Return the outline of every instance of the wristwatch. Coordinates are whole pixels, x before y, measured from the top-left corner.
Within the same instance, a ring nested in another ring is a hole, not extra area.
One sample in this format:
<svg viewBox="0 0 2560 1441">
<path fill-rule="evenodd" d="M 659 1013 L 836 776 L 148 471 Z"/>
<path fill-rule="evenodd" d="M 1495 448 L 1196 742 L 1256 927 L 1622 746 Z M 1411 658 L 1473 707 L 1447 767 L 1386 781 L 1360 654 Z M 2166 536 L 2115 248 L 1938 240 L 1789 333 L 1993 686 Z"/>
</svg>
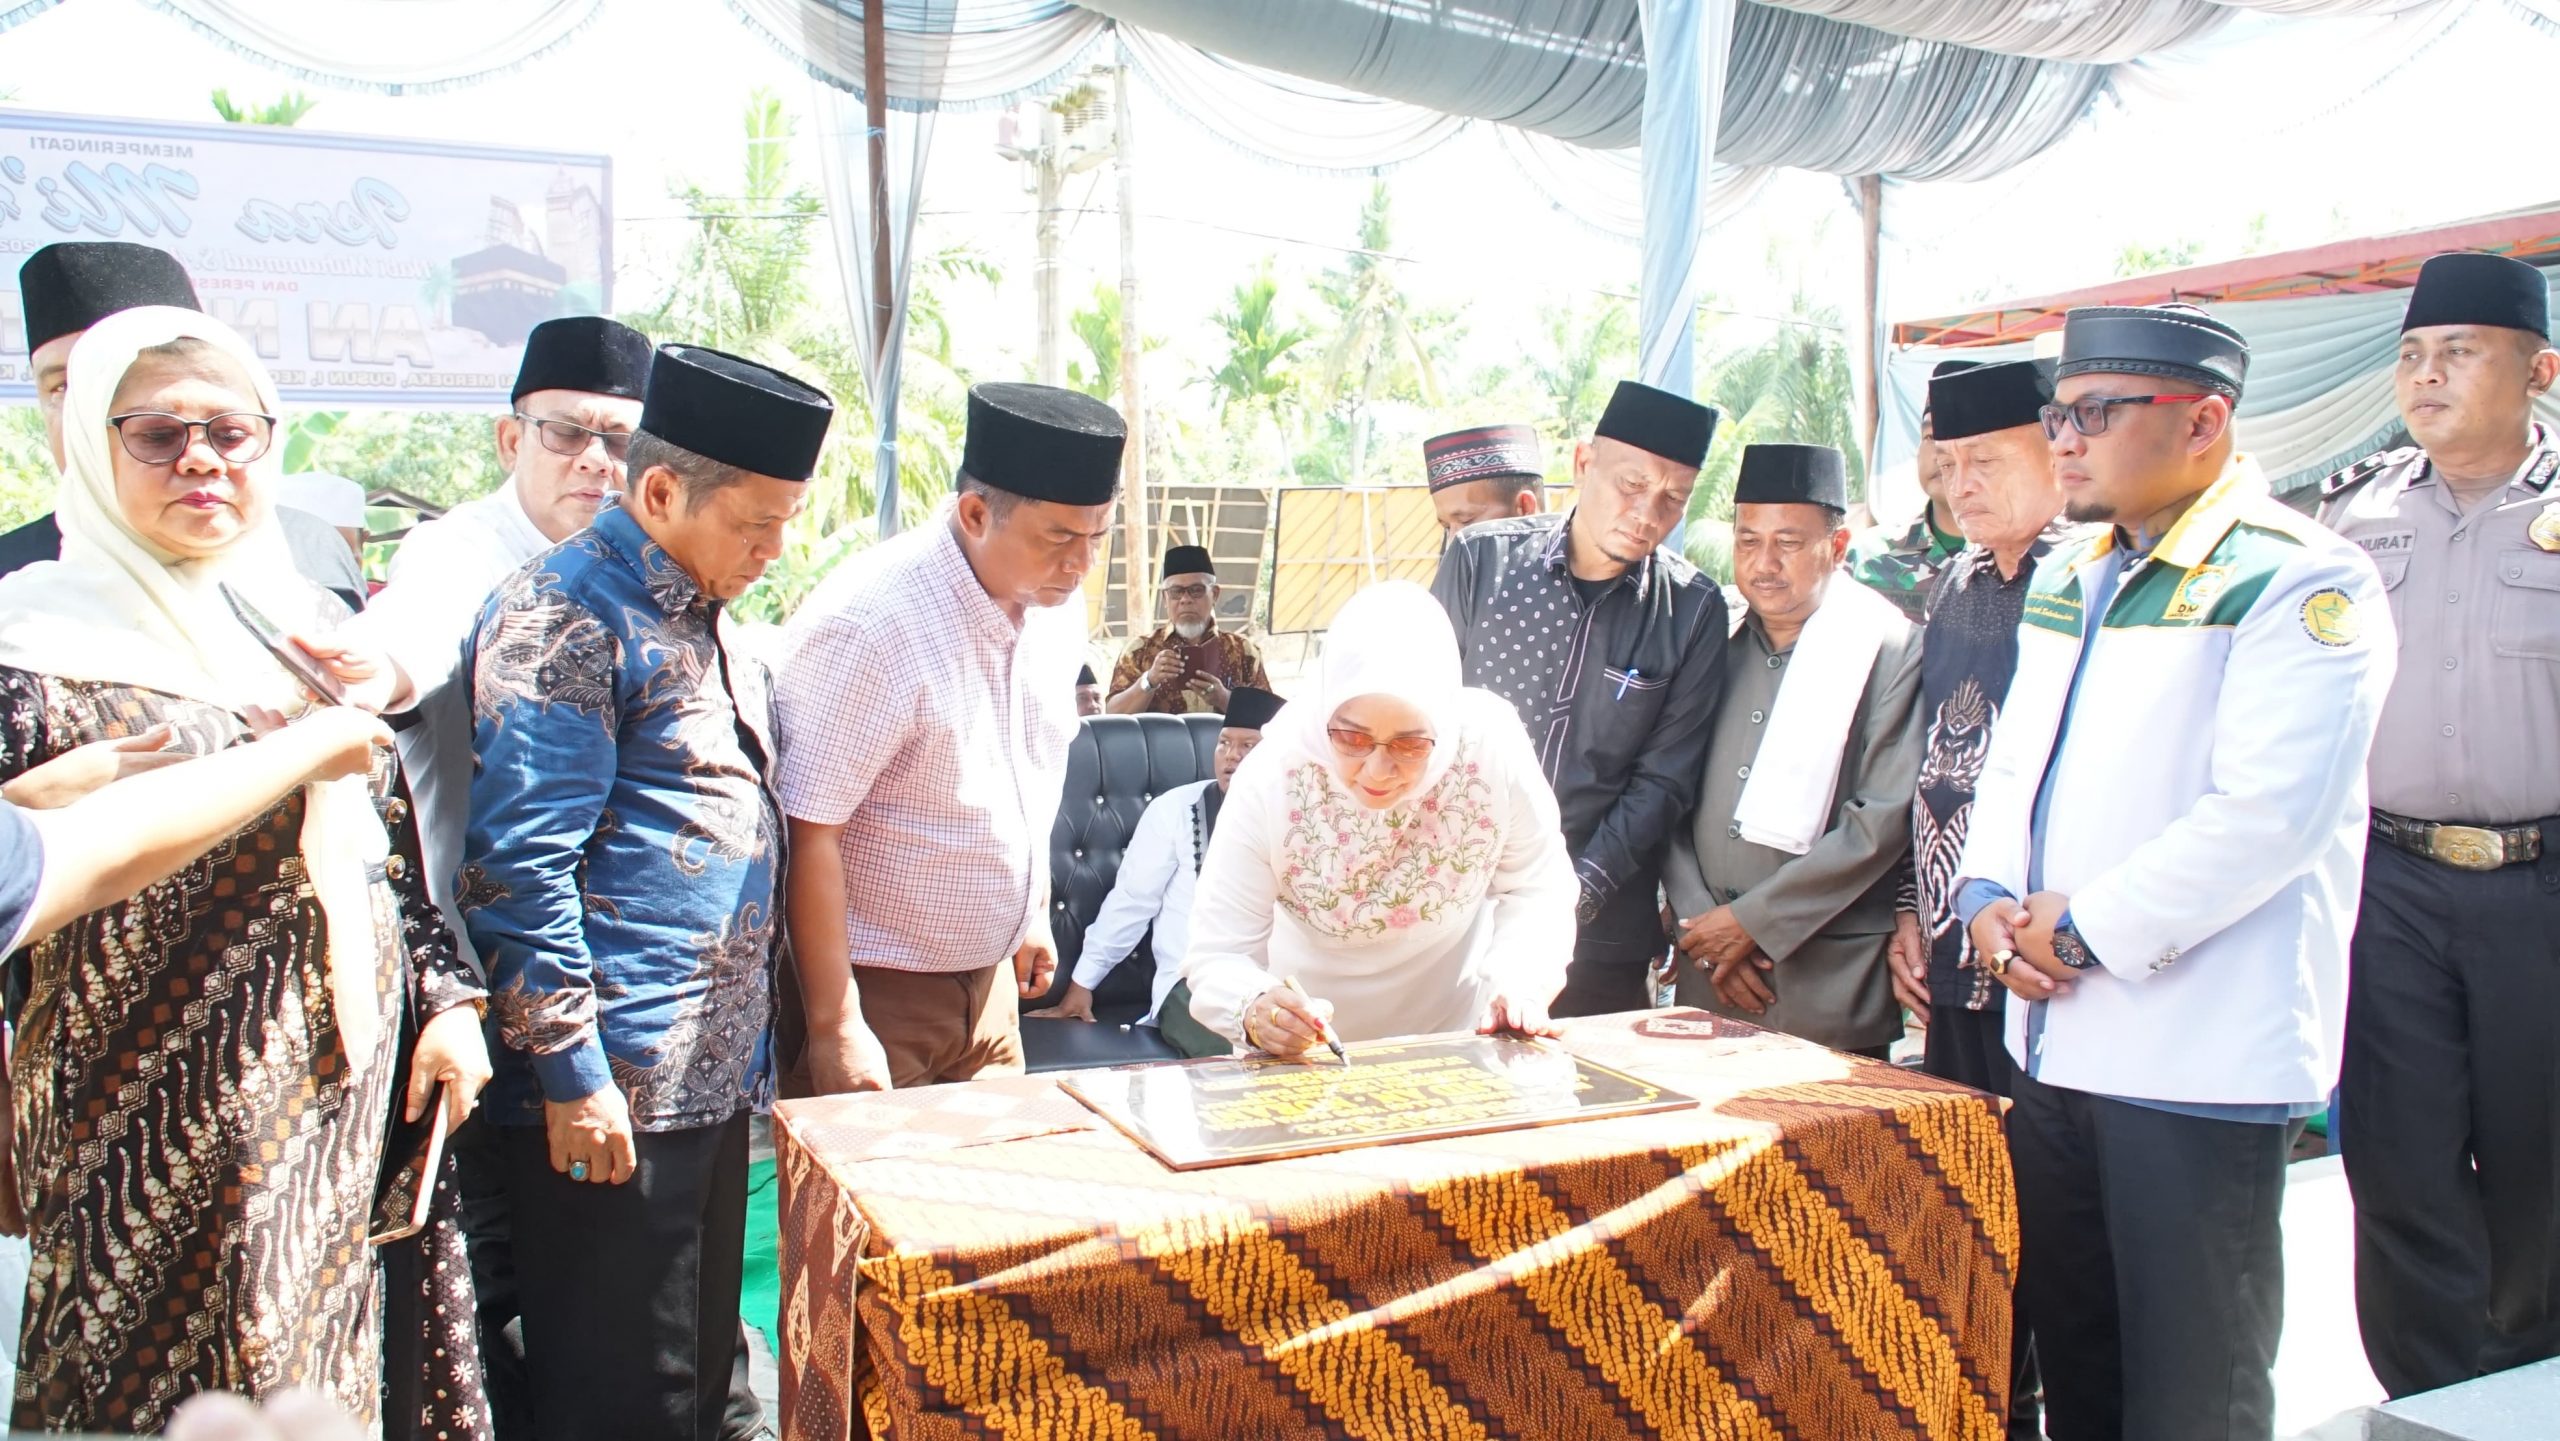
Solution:
<svg viewBox="0 0 2560 1441">
<path fill-rule="evenodd" d="M 2066 917 L 2056 925 L 2052 938 L 2052 944 L 2056 957 L 2069 968 L 2080 970 L 2095 968 L 2099 963 L 2071 922 Z"/>
</svg>

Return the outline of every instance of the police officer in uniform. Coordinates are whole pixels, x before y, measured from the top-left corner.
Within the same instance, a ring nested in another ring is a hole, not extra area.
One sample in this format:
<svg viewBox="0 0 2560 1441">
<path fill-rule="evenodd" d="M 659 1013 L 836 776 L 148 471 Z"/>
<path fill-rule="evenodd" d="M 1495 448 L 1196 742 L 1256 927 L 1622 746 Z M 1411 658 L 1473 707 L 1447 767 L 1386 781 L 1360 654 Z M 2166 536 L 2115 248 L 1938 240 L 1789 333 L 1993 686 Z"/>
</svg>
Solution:
<svg viewBox="0 0 2560 1441">
<path fill-rule="evenodd" d="M 2343 1155 L 2356 1209 L 2356 1290 L 2365 1348 L 2375 1374 L 2395 1397 L 2560 1354 L 2560 1195 L 2555 1195 L 2560 1106 L 2560 818 L 2560 439 L 2532 420 L 2533 405 L 2560 379 L 2560 356 L 2549 344 L 2549 284 L 2536 268 L 2499 256 L 2462 252 L 2429 259 L 2409 299 L 2394 379 L 2398 404 L 2415 445 L 2372 457 L 2326 482 L 2321 518 L 2376 561 L 2398 622 L 2401 659 L 2370 760 L 2371 834 L 2354 945 L 2341 1103 Z"/>
</svg>

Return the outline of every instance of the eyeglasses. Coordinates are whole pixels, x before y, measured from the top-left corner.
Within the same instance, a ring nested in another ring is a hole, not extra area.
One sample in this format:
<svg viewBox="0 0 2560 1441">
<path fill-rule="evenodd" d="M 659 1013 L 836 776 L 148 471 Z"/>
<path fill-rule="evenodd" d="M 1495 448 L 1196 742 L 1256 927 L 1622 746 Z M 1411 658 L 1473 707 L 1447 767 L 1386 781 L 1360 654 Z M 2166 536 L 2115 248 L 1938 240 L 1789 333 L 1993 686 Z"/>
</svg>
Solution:
<svg viewBox="0 0 2560 1441">
<path fill-rule="evenodd" d="M 173 464 L 185 454 L 199 431 L 215 454 L 228 463 L 244 464 L 258 460 L 270 449 L 277 417 L 253 412 L 227 412 L 196 422 L 165 412 L 140 411 L 107 417 L 128 456 L 145 465 Z"/>
<path fill-rule="evenodd" d="M 1211 588 L 1209 584 L 1170 585 L 1163 587 L 1163 593 L 1167 598 L 1178 601 L 1190 601 L 1206 599 Z"/>
<path fill-rule="evenodd" d="M 1402 736 L 1382 741 L 1362 730 L 1328 727 L 1327 733 L 1335 749 L 1348 760 L 1363 761 L 1382 747 L 1398 765 L 1411 765 L 1422 761 L 1430 755 L 1435 745 L 1434 738 L 1427 736 Z"/>
<path fill-rule="evenodd" d="M 626 459 L 632 435 L 627 431 L 601 431 L 567 420 L 541 418 L 517 411 L 513 417 L 538 429 L 545 448 L 556 454 L 574 457 L 584 453 L 592 441 L 601 440 L 607 457 L 618 462 Z"/>
<path fill-rule="evenodd" d="M 2197 401 L 2212 398 L 2208 393 L 2085 398 L 2068 404 L 2048 404 L 2040 408 L 2039 416 L 2049 441 L 2059 439 L 2066 420 L 2082 437 L 2095 437 L 2107 432 L 2111 408 L 2122 405 L 2151 405 Z"/>
</svg>

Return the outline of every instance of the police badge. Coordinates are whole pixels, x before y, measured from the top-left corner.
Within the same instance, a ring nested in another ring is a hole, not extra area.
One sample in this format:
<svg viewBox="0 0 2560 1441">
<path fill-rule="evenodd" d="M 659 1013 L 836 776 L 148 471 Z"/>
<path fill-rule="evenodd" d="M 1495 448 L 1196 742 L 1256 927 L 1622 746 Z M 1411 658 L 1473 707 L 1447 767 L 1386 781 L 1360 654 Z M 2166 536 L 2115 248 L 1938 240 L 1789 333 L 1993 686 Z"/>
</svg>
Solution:
<svg viewBox="0 0 2560 1441">
<path fill-rule="evenodd" d="M 2545 552 L 2560 552 L 2560 499 L 2547 504 L 2529 525 L 2528 537 L 2536 547 Z"/>
</svg>

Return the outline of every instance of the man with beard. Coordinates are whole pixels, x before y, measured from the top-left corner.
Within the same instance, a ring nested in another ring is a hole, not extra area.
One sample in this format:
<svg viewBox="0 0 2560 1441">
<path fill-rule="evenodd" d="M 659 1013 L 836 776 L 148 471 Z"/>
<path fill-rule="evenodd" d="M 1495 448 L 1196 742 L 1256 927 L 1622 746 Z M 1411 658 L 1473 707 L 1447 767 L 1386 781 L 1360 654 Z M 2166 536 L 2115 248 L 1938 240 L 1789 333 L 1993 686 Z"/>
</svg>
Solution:
<svg viewBox="0 0 2560 1441">
<path fill-rule="evenodd" d="M 1222 713 L 1233 686 L 1267 687 L 1268 682 L 1259 648 L 1247 636 L 1218 629 L 1215 615 L 1221 589 L 1208 550 L 1198 545 L 1175 545 L 1164 556 L 1160 591 L 1168 616 L 1167 624 L 1133 642 L 1114 668 L 1105 709 L 1114 714 L 1161 713 Z"/>
<path fill-rule="evenodd" d="M 2279 1221 L 2292 1122 L 2321 1109 L 2334 1083 L 2344 1018 L 2346 952 L 2366 831 L 2364 763 L 2393 668 L 2392 617 L 2374 568 L 2355 548 L 2279 503 L 2231 430 L 2248 358 L 2239 333 L 2191 306 L 2078 308 L 2067 315 L 2054 401 L 2041 412 L 2070 519 L 2109 527 L 2040 563 L 2023 607 L 2017 666 L 1980 781 L 1957 889 L 1974 952 L 2008 988 L 2006 1049 L 2019 1068 L 2009 1126 L 2023 1240 L 2020 1292 L 2033 1319 L 2052 1434 L 2158 1441 L 2271 1437 L 2284 1262 Z"/>
</svg>

